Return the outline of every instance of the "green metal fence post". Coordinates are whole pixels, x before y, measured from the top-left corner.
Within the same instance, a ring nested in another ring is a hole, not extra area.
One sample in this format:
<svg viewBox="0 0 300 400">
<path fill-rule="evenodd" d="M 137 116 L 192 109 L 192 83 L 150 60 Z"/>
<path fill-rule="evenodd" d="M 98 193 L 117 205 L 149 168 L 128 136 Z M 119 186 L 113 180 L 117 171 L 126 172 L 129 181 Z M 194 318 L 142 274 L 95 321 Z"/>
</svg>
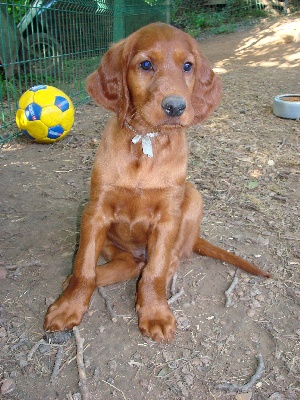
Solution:
<svg viewBox="0 0 300 400">
<path fill-rule="evenodd" d="M 13 16 L 8 14 L 7 9 L 7 5 L 1 2 L 0 7 L 1 35 L 0 42 L 0 64 L 2 64 L 7 78 L 11 78 L 13 76 L 14 64 L 16 62 L 18 50 L 20 42 L 20 35 L 16 28 L 13 18 Z"/>
<path fill-rule="evenodd" d="M 171 4 L 171 0 L 167 0 L 166 3 L 166 23 L 169 24 L 171 23 L 171 15 L 170 10 Z"/>
<path fill-rule="evenodd" d="M 124 38 L 125 34 L 124 11 L 124 0 L 115 0 L 114 3 L 114 11 L 113 32 L 113 41 L 116 42 L 123 38 Z"/>
</svg>

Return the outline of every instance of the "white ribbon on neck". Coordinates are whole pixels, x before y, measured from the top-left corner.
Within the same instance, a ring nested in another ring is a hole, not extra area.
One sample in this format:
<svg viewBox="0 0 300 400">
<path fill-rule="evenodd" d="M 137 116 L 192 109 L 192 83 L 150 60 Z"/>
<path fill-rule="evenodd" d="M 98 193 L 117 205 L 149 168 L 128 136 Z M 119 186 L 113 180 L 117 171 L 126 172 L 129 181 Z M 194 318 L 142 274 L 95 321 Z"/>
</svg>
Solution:
<svg viewBox="0 0 300 400">
<path fill-rule="evenodd" d="M 133 144 L 137 144 L 140 140 L 142 143 L 142 152 L 150 158 L 154 157 L 153 156 L 153 152 L 151 138 L 155 137 L 159 134 L 155 132 L 151 133 L 147 133 L 146 135 L 142 135 L 138 134 L 137 135 L 133 137 L 132 142 Z"/>
</svg>

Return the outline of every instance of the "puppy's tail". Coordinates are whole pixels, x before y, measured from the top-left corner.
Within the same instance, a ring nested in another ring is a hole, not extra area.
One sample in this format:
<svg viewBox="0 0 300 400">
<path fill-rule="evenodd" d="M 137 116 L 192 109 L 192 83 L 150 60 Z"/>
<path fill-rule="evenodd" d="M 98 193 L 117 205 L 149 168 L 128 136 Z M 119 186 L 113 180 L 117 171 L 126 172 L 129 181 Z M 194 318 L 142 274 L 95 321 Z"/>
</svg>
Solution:
<svg viewBox="0 0 300 400">
<path fill-rule="evenodd" d="M 232 253 L 215 246 L 202 238 L 198 237 L 194 245 L 193 250 L 195 253 L 223 261 L 233 265 L 251 274 L 256 275 L 262 276 L 268 278 L 272 275 L 271 274 L 263 271 L 247 261 L 236 255 Z"/>
</svg>

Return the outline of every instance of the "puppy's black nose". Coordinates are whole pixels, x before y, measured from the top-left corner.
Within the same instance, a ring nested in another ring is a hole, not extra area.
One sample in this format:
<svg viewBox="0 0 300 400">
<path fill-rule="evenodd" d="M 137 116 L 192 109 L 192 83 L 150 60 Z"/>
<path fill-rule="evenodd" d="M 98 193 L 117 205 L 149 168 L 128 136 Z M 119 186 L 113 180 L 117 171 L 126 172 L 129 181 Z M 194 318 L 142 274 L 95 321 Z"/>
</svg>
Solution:
<svg viewBox="0 0 300 400">
<path fill-rule="evenodd" d="M 186 108 L 186 102 L 184 98 L 177 96 L 167 96 L 162 102 L 162 107 L 165 113 L 169 116 L 174 117 L 182 115 Z"/>
</svg>

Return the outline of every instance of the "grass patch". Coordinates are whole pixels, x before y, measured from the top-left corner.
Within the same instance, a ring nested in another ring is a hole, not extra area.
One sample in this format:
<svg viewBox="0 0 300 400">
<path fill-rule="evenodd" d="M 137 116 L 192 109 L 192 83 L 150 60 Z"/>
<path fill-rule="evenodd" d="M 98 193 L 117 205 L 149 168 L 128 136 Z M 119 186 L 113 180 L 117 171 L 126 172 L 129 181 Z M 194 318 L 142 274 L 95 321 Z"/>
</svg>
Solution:
<svg viewBox="0 0 300 400">
<path fill-rule="evenodd" d="M 261 8 L 259 3 L 249 3 L 242 0 L 229 0 L 225 6 L 213 9 L 209 8 L 205 8 L 183 9 L 179 6 L 178 8 L 174 7 L 173 18 L 173 23 L 195 37 L 196 37 L 203 33 L 209 33 L 214 35 L 233 32 L 241 27 L 252 23 L 259 18 L 267 17 L 267 13 Z"/>
</svg>

